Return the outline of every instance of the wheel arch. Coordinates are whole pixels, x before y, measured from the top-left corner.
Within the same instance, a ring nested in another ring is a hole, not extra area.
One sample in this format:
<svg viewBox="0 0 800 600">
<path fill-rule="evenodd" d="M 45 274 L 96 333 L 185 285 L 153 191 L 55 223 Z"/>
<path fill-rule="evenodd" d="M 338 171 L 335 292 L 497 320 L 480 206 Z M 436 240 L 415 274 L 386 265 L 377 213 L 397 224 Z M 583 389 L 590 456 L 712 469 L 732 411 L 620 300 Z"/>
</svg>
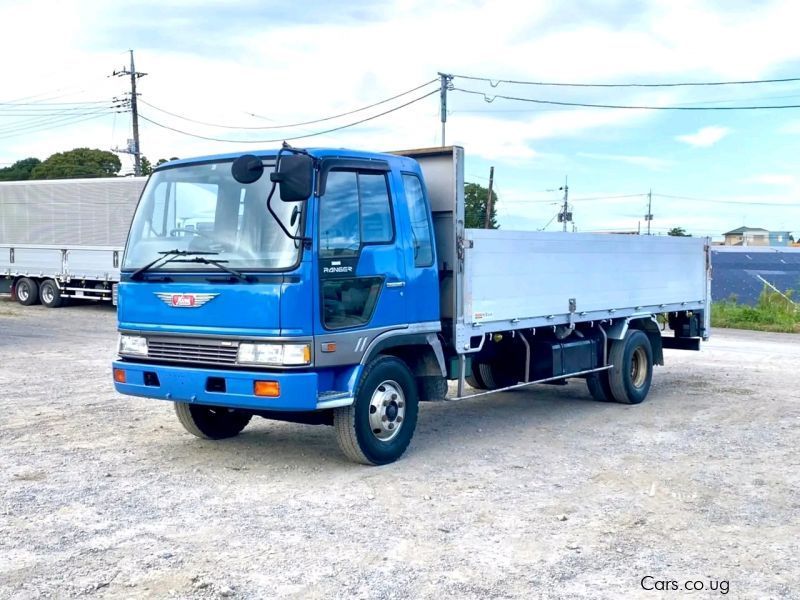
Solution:
<svg viewBox="0 0 800 600">
<path fill-rule="evenodd" d="M 660 366 L 664 366 L 664 359 L 662 339 L 659 324 L 653 315 L 649 314 L 647 315 L 635 315 L 628 318 L 622 319 L 613 324 L 607 331 L 607 336 L 609 340 L 623 340 L 627 333 L 628 329 L 635 329 L 643 331 L 648 337 L 651 345 L 653 356 L 653 363 Z"/>
<path fill-rule="evenodd" d="M 443 348 L 437 334 L 433 333 L 418 333 L 388 336 L 377 341 L 369 347 L 362 358 L 362 364 L 368 364 L 382 355 L 394 356 L 404 361 L 415 377 L 432 376 L 439 376 L 446 377 L 447 372 L 445 362 Z"/>
</svg>

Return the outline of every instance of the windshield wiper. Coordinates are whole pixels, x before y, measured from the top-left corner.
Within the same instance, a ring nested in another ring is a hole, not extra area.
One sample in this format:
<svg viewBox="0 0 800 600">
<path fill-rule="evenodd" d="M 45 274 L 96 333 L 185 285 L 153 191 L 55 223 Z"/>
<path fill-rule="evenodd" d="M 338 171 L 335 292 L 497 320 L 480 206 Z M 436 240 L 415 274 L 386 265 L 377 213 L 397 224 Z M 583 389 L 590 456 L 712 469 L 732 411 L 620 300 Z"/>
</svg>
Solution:
<svg viewBox="0 0 800 600">
<path fill-rule="evenodd" d="M 161 256 L 136 270 L 130 275 L 131 279 L 138 280 L 147 271 L 157 266 L 161 266 L 168 263 L 176 260 L 182 256 L 215 255 L 220 254 L 217 252 L 206 252 L 182 250 L 178 249 L 171 250 L 163 251 L 158 252 Z"/>
<path fill-rule="evenodd" d="M 228 262 L 224 260 L 221 261 L 209 259 L 202 256 L 197 256 L 187 259 L 180 259 L 176 256 L 171 258 L 168 262 L 198 263 L 216 266 L 217 268 L 230 274 L 242 281 L 249 282 L 251 281 L 250 277 L 236 270 L 226 266 L 222 263 Z M 205 254 L 218 254 L 216 253 L 202 253 Z"/>
</svg>

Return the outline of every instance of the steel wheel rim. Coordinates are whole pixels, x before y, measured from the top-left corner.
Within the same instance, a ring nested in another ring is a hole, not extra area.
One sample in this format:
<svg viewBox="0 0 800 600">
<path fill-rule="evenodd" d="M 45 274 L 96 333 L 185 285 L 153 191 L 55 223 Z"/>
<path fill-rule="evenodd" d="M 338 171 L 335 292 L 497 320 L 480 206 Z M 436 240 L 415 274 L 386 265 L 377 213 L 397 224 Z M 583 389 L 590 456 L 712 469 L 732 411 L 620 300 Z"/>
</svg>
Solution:
<svg viewBox="0 0 800 600">
<path fill-rule="evenodd" d="M 51 303 L 54 299 L 54 293 L 52 289 L 49 285 L 45 285 L 42 289 L 42 300 L 46 303 Z"/>
<path fill-rule="evenodd" d="M 631 358 L 631 381 L 634 387 L 639 388 L 643 387 L 647 378 L 648 367 L 647 362 L 647 356 L 643 347 L 639 346 L 634 351 Z"/>
<path fill-rule="evenodd" d="M 27 284 L 23 283 L 17 287 L 17 295 L 20 300 L 26 301 L 29 297 L 30 293 Z"/>
<path fill-rule="evenodd" d="M 405 419 L 406 403 L 402 388 L 398 383 L 392 380 L 385 380 L 376 387 L 369 404 L 369 421 L 370 429 L 374 437 L 382 442 L 389 442 L 397 436 Z"/>
</svg>

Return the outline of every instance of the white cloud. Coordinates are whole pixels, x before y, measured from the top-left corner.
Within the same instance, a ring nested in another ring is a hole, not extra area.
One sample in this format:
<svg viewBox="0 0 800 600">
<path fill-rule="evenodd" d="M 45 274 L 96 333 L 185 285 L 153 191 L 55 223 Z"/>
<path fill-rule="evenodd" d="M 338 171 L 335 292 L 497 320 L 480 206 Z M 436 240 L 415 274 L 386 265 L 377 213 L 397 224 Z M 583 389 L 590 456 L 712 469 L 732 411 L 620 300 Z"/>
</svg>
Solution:
<svg viewBox="0 0 800 600">
<path fill-rule="evenodd" d="M 663 170 L 673 165 L 674 161 L 646 156 L 593 153 L 579 152 L 576 156 L 592 159 L 619 162 L 642 167 L 653 170 Z"/>
<path fill-rule="evenodd" d="M 696 147 L 709 147 L 714 145 L 728 135 L 732 131 L 728 128 L 719 126 L 708 126 L 702 128 L 695 133 L 676 136 L 677 140 Z"/>
</svg>

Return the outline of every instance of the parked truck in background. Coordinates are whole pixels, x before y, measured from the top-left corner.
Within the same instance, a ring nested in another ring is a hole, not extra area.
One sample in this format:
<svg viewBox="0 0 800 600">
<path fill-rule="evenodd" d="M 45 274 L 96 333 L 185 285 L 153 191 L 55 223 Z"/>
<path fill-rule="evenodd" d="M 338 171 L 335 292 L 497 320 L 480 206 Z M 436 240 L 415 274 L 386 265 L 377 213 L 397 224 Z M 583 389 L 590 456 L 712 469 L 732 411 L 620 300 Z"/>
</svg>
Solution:
<svg viewBox="0 0 800 600">
<path fill-rule="evenodd" d="M 122 265 L 119 292 L 119 358 L 112 364 L 115 387 L 121 393 L 173 401 L 178 419 L 189 432 L 204 439 L 237 436 L 253 417 L 332 425 L 342 452 L 357 462 L 378 465 L 396 461 L 409 445 L 417 422 L 419 402 L 444 399 L 448 380 L 457 380 L 457 398 L 478 394 L 582 377 L 595 400 L 637 404 L 648 396 L 654 364 L 664 364 L 663 348 L 697 349 L 708 336 L 710 311 L 708 245 L 707 239 L 464 229 L 464 152 L 459 146 L 383 154 L 336 149 L 284 149 L 241 156 L 232 154 L 176 161 L 157 168 L 148 183 L 134 218 Z"/>
<path fill-rule="evenodd" d="M 110 301 L 119 278 L 119 266 L 130 223 L 146 179 L 141 178 L 109 178 L 0 182 L 0 279 L 22 305 L 42 304 L 50 308 L 59 307 L 68 297 L 99 301 Z"/>
</svg>

